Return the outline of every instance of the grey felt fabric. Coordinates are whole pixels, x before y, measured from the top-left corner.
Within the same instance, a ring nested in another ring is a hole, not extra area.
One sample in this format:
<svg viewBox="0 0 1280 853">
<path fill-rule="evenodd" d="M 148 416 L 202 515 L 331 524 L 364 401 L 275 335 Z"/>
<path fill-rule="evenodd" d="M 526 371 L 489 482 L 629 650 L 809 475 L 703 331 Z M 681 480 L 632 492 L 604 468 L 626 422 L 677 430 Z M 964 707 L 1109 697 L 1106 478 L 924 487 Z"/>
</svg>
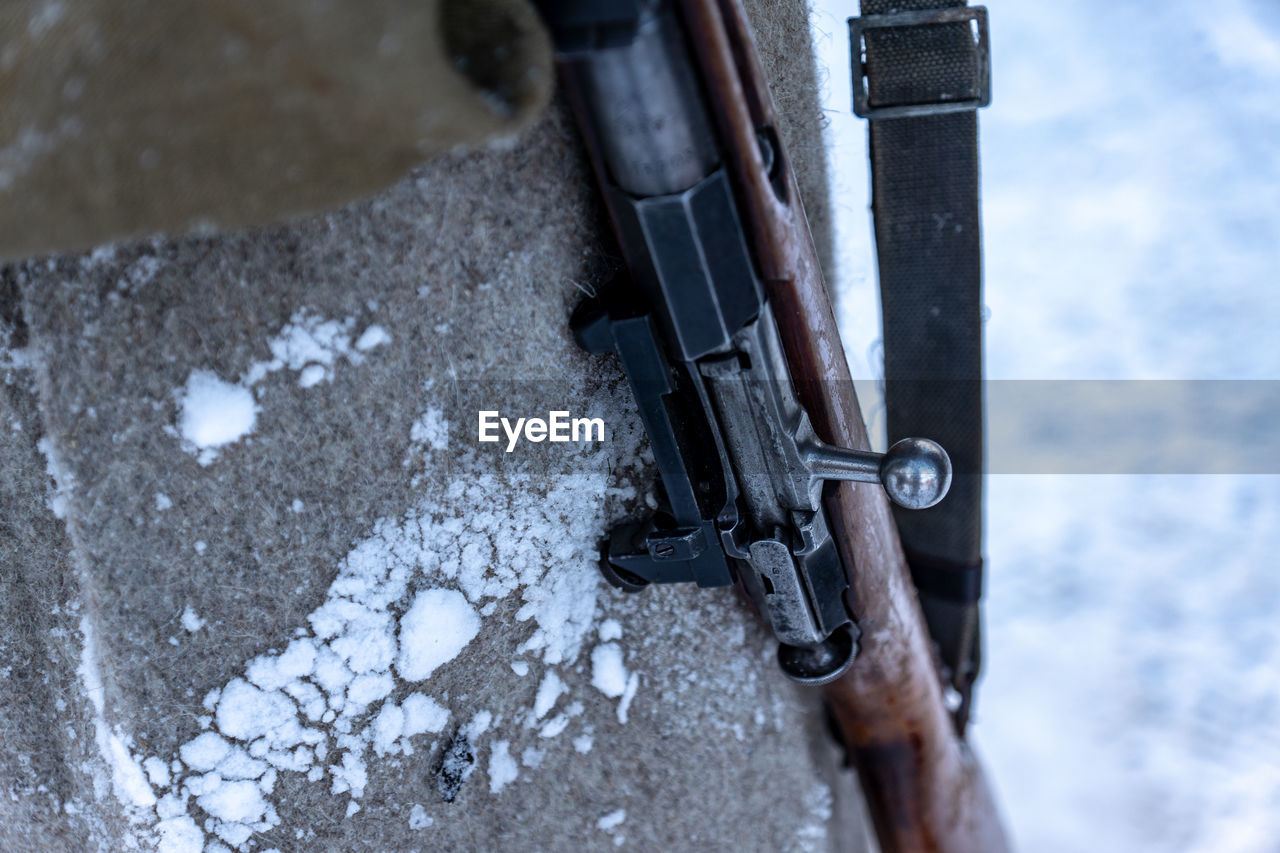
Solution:
<svg viewBox="0 0 1280 853">
<path fill-rule="evenodd" d="M 33 372 L 23 364 L 7 359 L 0 371 L 0 535 L 0 850 L 91 850 L 90 837 L 110 838 L 122 831 L 123 817 L 107 807 L 70 819 L 64 813 L 66 802 L 94 802 L 93 775 L 83 770 L 97 759 L 88 700 L 75 670 L 80 654 L 79 618 L 72 604 L 80 599 L 66 528 L 48 509 L 50 478 L 38 442 L 43 433 Z M 0 277 L 0 346 L 6 356 L 25 347 L 28 339 L 19 312 L 13 276 Z"/>
<path fill-rule="evenodd" d="M 864 843 L 856 786 L 827 737 L 816 696 L 787 684 L 771 661 L 773 644 L 730 590 L 657 589 L 631 597 L 607 588 L 591 567 L 596 540 L 610 520 L 641 510 L 650 485 L 641 431 L 617 364 L 578 353 L 565 330 L 571 307 L 616 269 L 572 122 L 558 103 L 511 147 L 439 157 L 377 197 L 325 215 L 264 229 L 138 242 L 10 265 L 0 279 L 3 354 L 0 565 L 0 849 L 149 849 L 165 842 L 155 805 L 140 803 L 127 765 L 156 757 L 189 778 L 195 771 L 171 763 L 201 731 L 224 730 L 204 699 L 307 632 L 362 547 L 388 552 L 420 541 L 493 579 L 519 575 L 510 586 L 473 602 L 481 617 L 477 637 L 420 684 L 399 679 L 379 703 L 400 702 L 413 689 L 428 693 L 451 714 L 441 731 L 415 736 L 413 754 L 364 752 L 368 780 L 360 797 L 335 789 L 336 747 L 317 778 L 282 769 L 269 794 L 279 822 L 252 835 L 254 850 L 851 850 Z M 820 122 L 801 4 L 759 4 L 753 18 L 787 126 L 783 128 L 822 249 L 828 248 Z M 249 388 L 259 409 L 253 430 L 204 463 L 182 445 L 182 389 L 197 371 Z M 528 445 L 510 454 L 474 440 L 479 407 L 522 416 L 561 407 L 606 419 L 609 439 L 601 445 Z M 389 341 L 336 356 L 312 385 L 292 362 L 251 378 L 285 330 L 321 320 L 339 323 L 351 339 L 377 325 Z M 422 588 L 458 588 L 462 570 L 395 555 L 412 569 L 405 591 L 386 608 L 398 620 Z M 628 708 L 598 685 L 597 649 L 614 645 L 636 684 Z M 560 655 L 527 642 L 566 625 L 553 605 L 594 600 Z M 193 798 L 184 806 L 212 851 L 221 843 L 218 824 Z M 565 684 L 549 711 L 536 712 L 549 672 Z M 512 756 L 518 777 L 502 784 L 501 751 Z M 454 556 L 441 530 L 476 548 Z M 183 625 L 187 608 L 204 624 Z"/>
</svg>

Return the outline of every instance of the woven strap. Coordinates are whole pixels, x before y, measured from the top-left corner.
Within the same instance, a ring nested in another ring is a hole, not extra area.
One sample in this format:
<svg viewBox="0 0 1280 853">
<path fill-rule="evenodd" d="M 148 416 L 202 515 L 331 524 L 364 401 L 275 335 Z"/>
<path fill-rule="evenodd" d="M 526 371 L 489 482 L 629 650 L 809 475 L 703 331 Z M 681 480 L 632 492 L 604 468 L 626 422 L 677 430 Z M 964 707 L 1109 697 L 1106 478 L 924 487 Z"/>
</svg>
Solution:
<svg viewBox="0 0 1280 853">
<path fill-rule="evenodd" d="M 983 99 L 985 59 L 969 21 L 884 27 L 893 19 L 872 17 L 913 10 L 963 7 L 965 3 L 930 0 L 863 0 L 865 65 L 857 69 L 859 44 L 854 44 L 855 85 L 864 84 L 870 135 L 874 221 L 883 312 L 888 441 L 912 435 L 935 439 L 949 451 L 956 473 L 949 496 L 935 508 L 921 511 L 894 509 L 930 631 L 937 643 L 949 682 L 961 694 L 956 725 L 963 730 L 980 661 L 979 610 L 982 564 L 982 421 L 981 261 L 977 119 L 975 109 L 941 112 L 959 102 L 980 103 Z M 905 105 L 936 105 L 935 114 L 877 117 Z"/>
</svg>

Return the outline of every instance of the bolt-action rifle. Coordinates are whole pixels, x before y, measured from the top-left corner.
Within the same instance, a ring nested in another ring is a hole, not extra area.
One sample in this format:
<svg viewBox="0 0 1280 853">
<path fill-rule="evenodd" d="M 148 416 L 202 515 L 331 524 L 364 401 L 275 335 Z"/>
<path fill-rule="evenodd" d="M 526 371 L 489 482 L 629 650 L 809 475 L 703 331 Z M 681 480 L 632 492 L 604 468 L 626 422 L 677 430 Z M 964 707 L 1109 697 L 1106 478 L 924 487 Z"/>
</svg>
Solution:
<svg viewBox="0 0 1280 853">
<path fill-rule="evenodd" d="M 659 510 L 611 531 L 601 568 L 613 585 L 636 592 L 652 584 L 692 582 L 704 587 L 737 584 L 779 640 L 778 662 L 790 679 L 823 688 L 836 731 L 860 777 L 883 851 L 1001 851 L 1005 840 L 981 771 L 944 704 L 944 682 L 889 505 L 920 511 L 944 499 L 953 477 L 947 451 L 927 438 L 903 438 L 882 455 L 871 452 L 821 270 L 743 10 L 736 0 L 577 0 L 542 4 L 556 42 L 558 61 L 628 272 L 578 309 L 571 320 L 577 340 L 588 352 L 616 352 L 634 393 L 660 476 Z"/>
</svg>

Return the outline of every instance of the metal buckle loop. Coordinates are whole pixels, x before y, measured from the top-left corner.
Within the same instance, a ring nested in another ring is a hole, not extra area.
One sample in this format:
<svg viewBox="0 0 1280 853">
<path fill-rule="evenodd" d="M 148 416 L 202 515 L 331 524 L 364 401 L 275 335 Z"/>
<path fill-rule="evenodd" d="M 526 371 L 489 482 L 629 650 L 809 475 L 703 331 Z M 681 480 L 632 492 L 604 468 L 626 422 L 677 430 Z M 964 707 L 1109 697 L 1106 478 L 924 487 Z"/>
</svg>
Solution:
<svg viewBox="0 0 1280 853">
<path fill-rule="evenodd" d="M 988 106 L 991 102 L 990 53 L 986 7 L 975 6 L 899 12 L 848 19 L 852 57 L 854 113 L 860 117 L 871 119 L 884 119 L 933 115 L 973 110 Z M 976 23 L 978 96 L 974 98 L 874 107 L 869 104 L 869 82 L 866 74 L 864 33 L 872 29 L 936 25 L 949 23 Z"/>
</svg>

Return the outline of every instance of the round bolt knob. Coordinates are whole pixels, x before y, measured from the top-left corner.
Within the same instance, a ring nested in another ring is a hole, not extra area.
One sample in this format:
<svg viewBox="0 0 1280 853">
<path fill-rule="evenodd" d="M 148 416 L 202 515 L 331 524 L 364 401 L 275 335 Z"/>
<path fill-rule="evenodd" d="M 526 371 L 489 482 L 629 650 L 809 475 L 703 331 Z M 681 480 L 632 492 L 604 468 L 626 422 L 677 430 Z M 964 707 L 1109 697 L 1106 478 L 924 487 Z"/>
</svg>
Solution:
<svg viewBox="0 0 1280 853">
<path fill-rule="evenodd" d="M 932 440 L 920 438 L 905 438 L 893 444 L 880 461 L 879 477 L 890 499 L 900 506 L 912 509 L 926 509 L 940 502 L 948 492 L 952 478 L 952 466 L 948 455 L 942 446 Z"/>
</svg>

